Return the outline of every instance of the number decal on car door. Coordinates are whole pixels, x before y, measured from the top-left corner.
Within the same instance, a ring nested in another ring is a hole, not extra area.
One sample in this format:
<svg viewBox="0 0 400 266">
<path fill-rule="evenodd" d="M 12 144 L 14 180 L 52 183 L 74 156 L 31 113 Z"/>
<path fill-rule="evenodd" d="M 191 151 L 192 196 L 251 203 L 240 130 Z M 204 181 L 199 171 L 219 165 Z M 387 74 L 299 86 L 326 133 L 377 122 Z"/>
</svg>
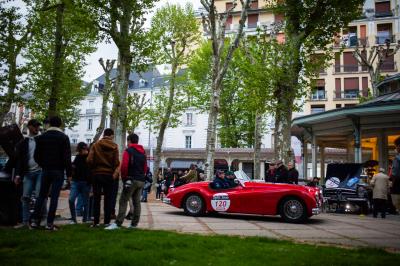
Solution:
<svg viewBox="0 0 400 266">
<path fill-rule="evenodd" d="M 228 210 L 230 206 L 230 202 L 229 195 L 226 193 L 218 193 L 214 195 L 211 201 L 212 208 L 216 211 L 220 211 L 223 212 Z"/>
</svg>

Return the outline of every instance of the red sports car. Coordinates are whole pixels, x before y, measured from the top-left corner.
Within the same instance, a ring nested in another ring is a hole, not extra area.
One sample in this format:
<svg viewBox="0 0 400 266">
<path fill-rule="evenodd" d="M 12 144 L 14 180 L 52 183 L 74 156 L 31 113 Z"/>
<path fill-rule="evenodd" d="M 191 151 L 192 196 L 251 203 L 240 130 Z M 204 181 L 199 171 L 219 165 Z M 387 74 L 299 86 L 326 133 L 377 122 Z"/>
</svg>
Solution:
<svg viewBox="0 0 400 266">
<path fill-rule="evenodd" d="M 199 216 L 209 212 L 240 213 L 246 214 L 269 215 L 280 215 L 287 222 L 297 223 L 303 222 L 313 215 L 319 215 L 322 203 L 322 196 L 320 190 L 316 188 L 297 185 L 285 184 L 262 183 L 251 181 L 247 175 L 242 171 L 236 171 L 235 175 L 238 185 L 234 187 L 226 189 L 212 189 L 209 182 L 190 183 L 176 188 L 171 188 L 167 196 L 162 201 L 178 208 L 183 208 L 185 213 L 192 216 Z"/>
</svg>

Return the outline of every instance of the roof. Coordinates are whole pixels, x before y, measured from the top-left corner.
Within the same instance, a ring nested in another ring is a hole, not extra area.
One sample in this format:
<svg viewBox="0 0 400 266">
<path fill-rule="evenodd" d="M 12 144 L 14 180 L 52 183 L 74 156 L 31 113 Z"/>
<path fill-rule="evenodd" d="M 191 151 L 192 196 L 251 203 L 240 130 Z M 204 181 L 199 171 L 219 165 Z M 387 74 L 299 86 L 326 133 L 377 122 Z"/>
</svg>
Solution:
<svg viewBox="0 0 400 266">
<path fill-rule="evenodd" d="M 380 88 L 379 87 L 393 81 L 400 80 L 400 73 L 398 73 L 387 77 L 376 85 L 376 87 Z"/>
<path fill-rule="evenodd" d="M 332 118 L 345 117 L 351 115 L 364 115 L 372 113 L 377 113 L 375 114 L 384 113 L 390 111 L 400 111 L 400 90 L 394 92 L 379 96 L 371 100 L 358 105 L 357 106 L 330 110 L 324 112 L 298 117 L 293 119 L 293 125 L 298 125 L 306 123 L 314 122 L 322 120 L 329 120 Z"/>
</svg>

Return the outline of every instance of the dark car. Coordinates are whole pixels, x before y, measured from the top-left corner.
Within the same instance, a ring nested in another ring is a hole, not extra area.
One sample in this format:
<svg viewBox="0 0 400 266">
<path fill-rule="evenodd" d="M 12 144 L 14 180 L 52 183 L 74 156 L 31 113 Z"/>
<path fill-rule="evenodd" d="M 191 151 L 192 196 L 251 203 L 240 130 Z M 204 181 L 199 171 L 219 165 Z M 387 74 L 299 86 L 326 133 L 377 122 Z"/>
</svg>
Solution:
<svg viewBox="0 0 400 266">
<path fill-rule="evenodd" d="M 365 182 L 366 176 L 361 175 L 363 166 L 362 164 L 350 163 L 346 163 L 344 164 L 328 164 L 326 176 L 326 181 L 323 187 L 323 196 L 326 203 L 328 211 L 345 212 L 356 212 L 366 214 L 370 211 L 371 205 L 372 191 L 369 185 Z"/>
</svg>

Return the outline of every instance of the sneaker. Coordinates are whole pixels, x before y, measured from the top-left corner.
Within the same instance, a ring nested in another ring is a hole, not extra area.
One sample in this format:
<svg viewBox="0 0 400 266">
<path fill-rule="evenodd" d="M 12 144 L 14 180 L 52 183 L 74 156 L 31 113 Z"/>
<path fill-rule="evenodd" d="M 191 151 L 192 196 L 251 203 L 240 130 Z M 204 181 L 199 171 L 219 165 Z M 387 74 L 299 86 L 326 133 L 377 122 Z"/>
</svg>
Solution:
<svg viewBox="0 0 400 266">
<path fill-rule="evenodd" d="M 119 229 L 119 227 L 116 223 L 112 223 L 112 224 L 106 227 L 105 226 L 105 230 L 112 230 Z"/>
<path fill-rule="evenodd" d="M 58 227 L 57 227 L 53 225 L 49 225 L 49 224 L 45 226 L 45 230 L 50 231 L 58 231 Z"/>
<path fill-rule="evenodd" d="M 131 223 L 128 227 L 127 225 L 127 229 L 136 229 L 137 227 L 137 225 L 132 225 Z"/>
<path fill-rule="evenodd" d="M 98 228 L 101 226 L 98 224 L 92 224 L 91 223 L 90 228 Z"/>
<path fill-rule="evenodd" d="M 71 225 L 76 225 L 77 223 L 77 221 L 76 220 L 72 220 L 68 223 Z"/>
<path fill-rule="evenodd" d="M 30 227 L 29 223 L 20 223 L 22 224 L 18 224 L 13 227 L 15 229 L 30 229 Z"/>
<path fill-rule="evenodd" d="M 32 229 L 36 229 L 39 228 L 39 224 L 35 222 L 33 222 L 30 224 L 30 228 Z"/>
</svg>

